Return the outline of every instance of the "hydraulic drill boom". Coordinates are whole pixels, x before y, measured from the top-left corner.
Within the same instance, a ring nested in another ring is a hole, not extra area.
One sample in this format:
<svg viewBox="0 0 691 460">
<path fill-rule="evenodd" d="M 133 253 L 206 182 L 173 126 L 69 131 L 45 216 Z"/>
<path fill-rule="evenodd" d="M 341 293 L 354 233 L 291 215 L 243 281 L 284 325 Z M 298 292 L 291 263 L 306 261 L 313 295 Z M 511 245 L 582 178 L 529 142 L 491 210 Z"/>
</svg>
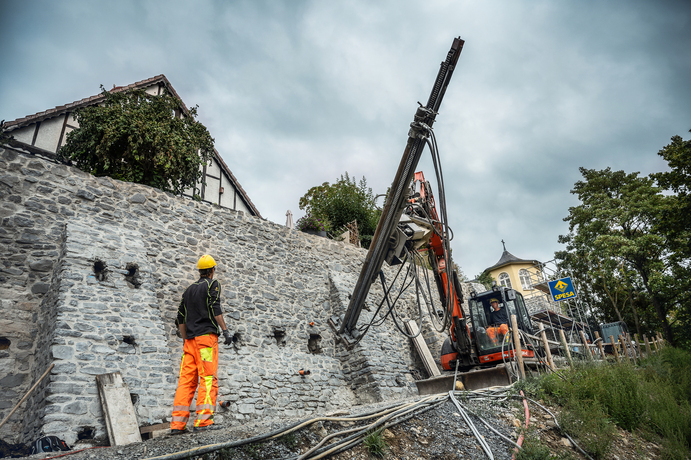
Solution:
<svg viewBox="0 0 691 460">
<path fill-rule="evenodd" d="M 446 58 L 442 63 L 427 104 L 418 108 L 410 127 L 408 140 L 396 174 L 391 186 L 383 211 L 346 312 L 343 318 L 333 317 L 330 322 L 332 327 L 337 330 L 347 345 L 355 343 L 359 334 L 356 327 L 360 314 L 372 283 L 376 280 L 384 261 L 391 257 L 391 253 L 405 236 L 398 233 L 397 226 L 403 212 L 408 192 L 416 168 L 445 93 L 465 42 L 460 38 L 455 38 Z"/>
</svg>

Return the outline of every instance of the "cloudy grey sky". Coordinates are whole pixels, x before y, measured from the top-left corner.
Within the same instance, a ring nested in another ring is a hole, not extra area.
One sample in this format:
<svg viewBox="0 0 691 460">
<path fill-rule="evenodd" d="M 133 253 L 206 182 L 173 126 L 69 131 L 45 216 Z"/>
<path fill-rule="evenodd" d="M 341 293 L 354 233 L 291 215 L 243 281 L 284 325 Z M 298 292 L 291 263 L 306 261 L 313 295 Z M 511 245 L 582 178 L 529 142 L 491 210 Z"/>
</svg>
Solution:
<svg viewBox="0 0 691 460">
<path fill-rule="evenodd" d="M 569 191 L 580 176 L 577 167 L 622 169 L 646 174 L 666 168 L 657 153 L 674 134 L 688 138 L 691 125 L 691 2 L 658 0 L 488 1 L 196 1 L 0 0 L 0 119 L 11 120 L 96 94 L 101 83 L 109 89 L 165 73 L 187 106 L 198 105 L 201 120 L 216 140 L 216 147 L 264 217 L 283 225 L 288 208 L 299 218 L 298 200 L 311 186 L 334 181 L 345 171 L 359 179 L 364 175 L 375 193 L 384 193 L 394 177 L 418 101 L 426 102 L 438 69 L 456 35 L 467 40 L 435 125 L 445 175 L 448 214 L 455 236 L 452 244 L 455 260 L 470 278 L 500 259 L 503 238 L 509 251 L 520 258 L 550 260 L 560 247 L 556 238 L 568 230 L 562 220 L 576 201 Z M 433 179 L 433 168 L 426 150 L 419 168 Z"/>
</svg>

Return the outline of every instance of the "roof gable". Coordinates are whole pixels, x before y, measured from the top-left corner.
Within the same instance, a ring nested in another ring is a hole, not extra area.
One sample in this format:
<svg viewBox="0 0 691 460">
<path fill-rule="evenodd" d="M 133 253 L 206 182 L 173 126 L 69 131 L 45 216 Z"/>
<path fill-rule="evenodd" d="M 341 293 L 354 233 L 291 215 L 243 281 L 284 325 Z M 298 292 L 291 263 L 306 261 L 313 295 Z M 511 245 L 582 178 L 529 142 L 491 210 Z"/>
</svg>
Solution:
<svg viewBox="0 0 691 460">
<path fill-rule="evenodd" d="M 10 121 L 4 124 L 7 133 L 11 134 L 13 131 L 60 116 L 70 114 L 79 108 L 98 104 L 105 99 L 102 93 L 70 103 Z M 182 102 L 181 110 L 189 117 L 189 111 L 180 97 L 163 73 L 157 76 L 136 82 L 129 85 L 115 87 L 109 92 L 123 92 L 138 89 L 145 89 L 158 86 L 158 95 L 163 88 Z M 235 188 L 247 208 L 257 217 L 261 217 L 260 213 L 220 155 L 214 147 L 214 158 Z M 39 148 L 32 144 L 15 140 L 10 143 L 15 146 L 24 148 L 30 152 L 54 158 L 55 152 Z"/>
</svg>

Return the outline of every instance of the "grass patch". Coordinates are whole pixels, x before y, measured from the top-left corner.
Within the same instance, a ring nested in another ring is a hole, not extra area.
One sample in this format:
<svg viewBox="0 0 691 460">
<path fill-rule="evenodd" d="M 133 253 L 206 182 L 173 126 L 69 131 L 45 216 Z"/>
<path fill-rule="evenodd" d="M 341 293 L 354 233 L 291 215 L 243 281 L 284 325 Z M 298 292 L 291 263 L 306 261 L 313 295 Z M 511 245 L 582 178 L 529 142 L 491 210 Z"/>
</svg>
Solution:
<svg viewBox="0 0 691 460">
<path fill-rule="evenodd" d="M 364 439 L 363 444 L 371 457 L 382 458 L 386 455 L 389 450 L 388 444 L 384 438 L 383 433 L 383 428 L 375 431 L 369 432 Z"/>
<path fill-rule="evenodd" d="M 261 448 L 263 444 L 261 443 L 259 444 L 245 444 L 242 448 L 243 452 L 250 458 L 254 460 L 262 460 Z"/>
<path fill-rule="evenodd" d="M 663 459 L 687 458 L 691 452 L 691 355 L 688 351 L 666 347 L 661 352 L 643 361 L 639 367 L 626 362 L 613 364 L 594 363 L 580 363 L 572 370 L 565 370 L 558 375 L 550 374 L 539 379 L 539 386 L 533 381 L 526 382 L 524 390 L 538 397 L 547 397 L 563 407 L 560 424 L 571 435 L 575 437 L 586 451 L 596 458 L 606 458 L 610 448 L 614 424 L 628 431 L 640 430 L 648 437 L 662 442 Z"/>
<path fill-rule="evenodd" d="M 534 432 L 526 433 L 522 447 L 515 456 L 516 460 L 577 460 L 577 457 L 570 452 L 557 452 L 556 454 L 552 454 L 550 448 L 541 442 Z"/>
<path fill-rule="evenodd" d="M 535 438 L 526 438 L 521 448 L 516 456 L 516 460 L 550 460 L 554 458 L 551 454 L 550 449 Z"/>
<path fill-rule="evenodd" d="M 607 414 L 603 407 L 597 401 L 578 401 L 572 398 L 560 413 L 559 423 L 563 430 L 578 441 L 581 447 L 596 459 L 612 458 L 608 455 L 611 451 L 615 428 L 612 422 L 608 419 Z"/>
<path fill-rule="evenodd" d="M 289 433 L 282 436 L 278 439 L 281 442 L 288 448 L 292 450 L 292 449 L 296 448 L 298 444 L 298 440 L 297 436 L 294 431 Z"/>
</svg>

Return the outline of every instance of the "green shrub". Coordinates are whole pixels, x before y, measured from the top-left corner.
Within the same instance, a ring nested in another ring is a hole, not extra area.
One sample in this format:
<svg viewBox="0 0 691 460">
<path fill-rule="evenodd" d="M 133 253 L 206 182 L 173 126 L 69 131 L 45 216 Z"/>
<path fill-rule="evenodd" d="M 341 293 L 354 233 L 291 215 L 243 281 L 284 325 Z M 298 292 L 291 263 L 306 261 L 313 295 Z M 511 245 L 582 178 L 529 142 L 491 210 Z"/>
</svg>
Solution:
<svg viewBox="0 0 691 460">
<path fill-rule="evenodd" d="M 197 119 L 197 107 L 190 107 L 182 118 L 174 115 L 185 109 L 181 101 L 173 94 L 152 95 L 143 90 L 116 92 L 107 91 L 101 85 L 103 102 L 99 104 L 76 109 L 74 114 L 79 124 L 78 128 L 67 134 L 66 143 L 58 152 L 58 159 L 67 162 L 73 162 L 76 167 L 95 176 L 107 176 L 119 180 L 143 184 L 180 195 L 190 188 L 194 188 L 194 194 L 201 189 L 202 175 L 201 167 L 214 157 L 214 141 L 206 128 Z"/>
<path fill-rule="evenodd" d="M 569 434 L 574 437 L 581 447 L 588 452 L 596 459 L 600 459 L 609 458 L 608 455 L 612 447 L 612 441 L 615 430 L 614 426 L 610 421 L 606 413 L 601 404 L 596 401 L 578 400 L 573 398 L 564 408 L 560 415 L 560 426 Z"/>
<path fill-rule="evenodd" d="M 369 432 L 364 439 L 363 443 L 366 449 L 370 455 L 379 458 L 383 458 L 389 450 L 387 443 L 383 436 L 383 428 L 375 431 Z"/>
<path fill-rule="evenodd" d="M 284 435 L 279 438 L 279 442 L 280 440 L 284 445 L 290 449 L 294 449 L 298 444 L 298 440 L 297 436 L 294 431 Z"/>
<path fill-rule="evenodd" d="M 526 437 L 521 449 L 516 456 L 516 460 L 549 460 L 553 458 L 548 447 L 542 444 L 538 439 L 531 437 Z"/>
</svg>

